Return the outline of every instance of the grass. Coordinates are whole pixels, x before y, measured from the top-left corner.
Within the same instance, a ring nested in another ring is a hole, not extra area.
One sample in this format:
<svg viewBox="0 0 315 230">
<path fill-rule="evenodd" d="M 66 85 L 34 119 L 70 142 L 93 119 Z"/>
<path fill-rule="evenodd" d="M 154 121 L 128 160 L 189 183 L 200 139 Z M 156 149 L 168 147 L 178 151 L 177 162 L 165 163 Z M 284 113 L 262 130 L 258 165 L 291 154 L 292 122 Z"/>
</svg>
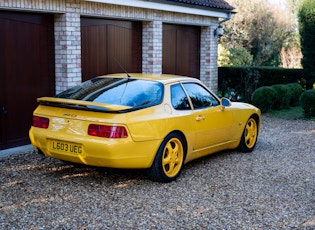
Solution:
<svg viewBox="0 0 315 230">
<path fill-rule="evenodd" d="M 268 113 L 269 114 L 278 118 L 289 120 L 304 119 L 305 119 L 303 110 L 301 106 L 296 106 L 298 107 L 292 107 L 288 109 L 282 110 L 273 110 Z M 314 120 L 314 119 L 315 118 L 311 119 Z"/>
</svg>

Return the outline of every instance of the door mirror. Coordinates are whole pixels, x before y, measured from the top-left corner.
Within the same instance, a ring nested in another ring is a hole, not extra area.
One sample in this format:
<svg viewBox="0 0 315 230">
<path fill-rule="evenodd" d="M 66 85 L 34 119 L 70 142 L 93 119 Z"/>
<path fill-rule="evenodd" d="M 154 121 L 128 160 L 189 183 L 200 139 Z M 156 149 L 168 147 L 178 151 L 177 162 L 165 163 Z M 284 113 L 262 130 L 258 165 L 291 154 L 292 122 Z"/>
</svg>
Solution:
<svg viewBox="0 0 315 230">
<path fill-rule="evenodd" d="M 226 107 L 231 106 L 231 104 L 230 100 L 226 98 L 222 98 L 221 101 L 221 105 Z"/>
<path fill-rule="evenodd" d="M 226 107 L 232 106 L 231 105 L 230 99 L 229 101 L 227 98 L 222 98 L 221 101 L 220 110 L 223 111 L 225 110 L 225 106 Z"/>
</svg>

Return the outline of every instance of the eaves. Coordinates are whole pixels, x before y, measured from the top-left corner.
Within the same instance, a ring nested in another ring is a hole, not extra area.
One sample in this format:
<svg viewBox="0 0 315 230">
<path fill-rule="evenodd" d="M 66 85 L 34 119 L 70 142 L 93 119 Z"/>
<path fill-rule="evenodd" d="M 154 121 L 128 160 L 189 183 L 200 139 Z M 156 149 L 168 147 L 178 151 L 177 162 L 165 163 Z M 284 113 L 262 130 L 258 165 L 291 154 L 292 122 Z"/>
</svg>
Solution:
<svg viewBox="0 0 315 230">
<path fill-rule="evenodd" d="M 195 15 L 211 17 L 219 18 L 230 19 L 232 14 L 232 10 L 221 9 L 201 7 L 196 5 L 196 6 L 186 4 L 176 4 L 168 2 L 168 4 L 164 2 L 160 1 L 144 0 L 114 0 L 116 1 L 110 0 L 86 0 L 84 1 L 92 2 L 96 2 L 114 5 L 129 6 L 146 9 L 166 11 L 171 12 L 188 14 Z"/>
</svg>

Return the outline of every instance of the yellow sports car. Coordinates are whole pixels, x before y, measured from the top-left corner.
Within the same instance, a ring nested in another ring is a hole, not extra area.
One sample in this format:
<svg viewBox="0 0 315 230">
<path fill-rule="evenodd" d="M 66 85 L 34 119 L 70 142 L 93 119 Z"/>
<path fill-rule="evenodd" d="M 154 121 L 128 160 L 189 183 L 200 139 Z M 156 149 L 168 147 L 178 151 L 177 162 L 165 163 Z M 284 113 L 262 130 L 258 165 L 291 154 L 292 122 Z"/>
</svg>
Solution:
<svg viewBox="0 0 315 230">
<path fill-rule="evenodd" d="M 112 74 L 92 79 L 52 97 L 43 97 L 38 99 L 39 105 L 34 112 L 29 136 L 34 147 L 38 152 L 50 157 L 66 161 L 95 166 L 118 168 L 146 168 L 149 178 L 155 181 L 168 182 L 175 180 L 179 175 L 184 164 L 197 158 L 226 149 L 238 149 L 243 152 L 249 152 L 253 150 L 256 144 L 259 130 L 261 113 L 259 109 L 249 104 L 232 102 L 225 98 L 220 99 L 203 85 L 199 80 L 193 78 L 171 75 L 127 74 Z"/>
</svg>

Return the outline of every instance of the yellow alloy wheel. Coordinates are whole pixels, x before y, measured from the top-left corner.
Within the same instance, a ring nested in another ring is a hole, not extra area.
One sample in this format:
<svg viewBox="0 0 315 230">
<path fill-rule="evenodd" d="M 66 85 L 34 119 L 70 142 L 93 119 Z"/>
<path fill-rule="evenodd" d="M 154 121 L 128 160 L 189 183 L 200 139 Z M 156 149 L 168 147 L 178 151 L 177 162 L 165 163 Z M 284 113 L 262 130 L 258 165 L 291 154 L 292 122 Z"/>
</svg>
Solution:
<svg viewBox="0 0 315 230">
<path fill-rule="evenodd" d="M 176 133 L 171 133 L 164 139 L 159 148 L 155 157 L 155 159 L 152 165 L 148 170 L 148 175 L 150 179 L 155 181 L 162 182 L 170 182 L 176 180 L 180 173 L 183 165 L 187 147 L 185 139 L 180 135 Z"/>
<path fill-rule="evenodd" d="M 164 148 L 163 154 L 162 157 L 162 164 L 163 170 L 166 176 L 171 178 L 172 177 L 176 176 L 180 171 L 183 163 L 184 156 L 184 152 L 182 144 L 180 140 L 176 138 L 171 138 L 167 143 Z"/>
<path fill-rule="evenodd" d="M 257 121 L 254 117 L 250 117 L 245 126 L 243 133 L 241 137 L 239 147 L 238 145 L 238 150 L 242 152 L 251 152 L 255 148 L 257 140 L 258 134 L 258 125 Z"/>
<path fill-rule="evenodd" d="M 258 129 L 256 121 L 254 118 L 250 118 L 247 123 L 245 129 L 245 143 L 247 147 L 249 149 L 254 147 L 256 143 L 257 137 L 257 133 Z"/>
</svg>

